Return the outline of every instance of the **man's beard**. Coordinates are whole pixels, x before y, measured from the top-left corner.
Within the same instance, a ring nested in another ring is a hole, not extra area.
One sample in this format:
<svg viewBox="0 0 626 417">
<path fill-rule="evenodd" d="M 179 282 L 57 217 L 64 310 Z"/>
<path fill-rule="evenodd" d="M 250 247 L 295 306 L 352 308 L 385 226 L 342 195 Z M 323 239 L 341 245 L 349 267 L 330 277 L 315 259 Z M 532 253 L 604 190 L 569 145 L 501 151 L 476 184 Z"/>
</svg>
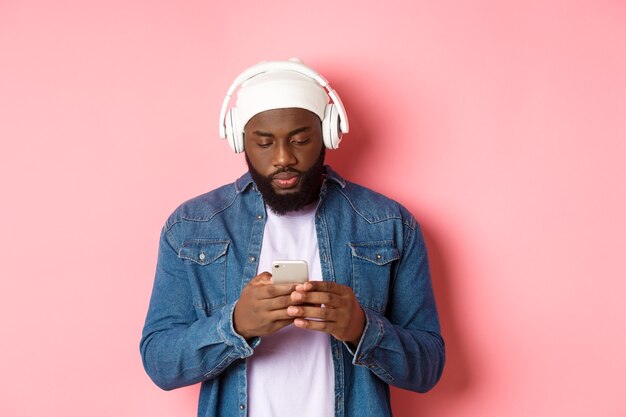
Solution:
<svg viewBox="0 0 626 417">
<path fill-rule="evenodd" d="M 249 171 L 266 204 L 275 213 L 279 215 L 283 215 L 289 212 L 299 210 L 316 200 L 319 196 L 321 185 L 323 180 L 324 170 L 325 148 L 323 147 L 317 160 L 313 166 L 306 171 L 302 171 L 287 167 L 276 171 L 267 177 L 255 170 L 250 161 L 247 154 L 245 156 Z M 296 192 L 284 194 L 277 194 L 272 186 L 272 177 L 277 174 L 284 172 L 293 172 L 300 175 L 300 189 Z"/>
</svg>

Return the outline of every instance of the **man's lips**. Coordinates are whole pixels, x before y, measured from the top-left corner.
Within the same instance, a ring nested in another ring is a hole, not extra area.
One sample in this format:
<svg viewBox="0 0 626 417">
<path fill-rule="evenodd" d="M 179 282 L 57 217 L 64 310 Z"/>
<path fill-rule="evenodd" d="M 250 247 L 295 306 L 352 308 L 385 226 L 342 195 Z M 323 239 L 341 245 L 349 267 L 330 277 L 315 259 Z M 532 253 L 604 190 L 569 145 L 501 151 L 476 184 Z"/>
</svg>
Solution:
<svg viewBox="0 0 626 417">
<path fill-rule="evenodd" d="M 278 187 L 284 189 L 288 189 L 294 187 L 299 183 L 300 177 L 298 174 L 291 172 L 287 172 L 285 173 L 281 173 L 277 174 L 272 177 L 272 183 Z"/>
</svg>

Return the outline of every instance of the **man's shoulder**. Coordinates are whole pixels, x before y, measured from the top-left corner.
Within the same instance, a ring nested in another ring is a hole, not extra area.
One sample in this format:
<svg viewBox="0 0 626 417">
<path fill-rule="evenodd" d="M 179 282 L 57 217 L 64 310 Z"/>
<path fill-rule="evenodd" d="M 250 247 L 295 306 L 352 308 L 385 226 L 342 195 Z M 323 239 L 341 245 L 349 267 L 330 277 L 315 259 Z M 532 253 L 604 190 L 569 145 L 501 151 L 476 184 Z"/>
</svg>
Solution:
<svg viewBox="0 0 626 417">
<path fill-rule="evenodd" d="M 415 227 L 416 221 L 412 214 L 399 202 L 383 194 L 368 187 L 349 181 L 345 181 L 343 187 L 339 186 L 335 187 L 341 197 L 343 197 L 352 209 L 359 215 L 371 223 L 394 219 L 400 220 L 411 227 Z"/>
<path fill-rule="evenodd" d="M 246 189 L 249 184 L 247 180 L 248 174 L 244 174 L 241 178 L 231 183 L 223 185 L 215 189 L 190 199 L 179 205 L 168 218 L 167 223 L 170 226 L 178 222 L 187 220 L 190 221 L 208 221 L 216 215 L 231 206 L 242 192 Z"/>
</svg>

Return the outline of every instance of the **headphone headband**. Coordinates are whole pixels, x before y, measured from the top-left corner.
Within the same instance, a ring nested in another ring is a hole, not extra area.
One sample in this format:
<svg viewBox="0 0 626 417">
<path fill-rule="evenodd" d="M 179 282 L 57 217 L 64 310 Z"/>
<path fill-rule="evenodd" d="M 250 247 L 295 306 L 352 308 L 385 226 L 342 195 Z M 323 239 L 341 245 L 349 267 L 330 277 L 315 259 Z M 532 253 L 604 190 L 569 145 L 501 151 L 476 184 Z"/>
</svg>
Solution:
<svg viewBox="0 0 626 417">
<path fill-rule="evenodd" d="M 229 88 L 223 101 L 220 113 L 220 120 L 219 133 L 221 139 L 226 139 L 226 115 L 230 99 L 235 90 L 248 80 L 256 76 L 267 72 L 280 71 L 292 71 L 309 77 L 315 80 L 326 92 L 335 106 L 339 117 L 340 129 L 341 133 L 348 133 L 349 129 L 349 125 L 345 109 L 339 96 L 324 77 L 309 67 L 301 63 L 292 61 L 264 61 L 253 66 L 242 72 L 233 82 Z"/>
</svg>

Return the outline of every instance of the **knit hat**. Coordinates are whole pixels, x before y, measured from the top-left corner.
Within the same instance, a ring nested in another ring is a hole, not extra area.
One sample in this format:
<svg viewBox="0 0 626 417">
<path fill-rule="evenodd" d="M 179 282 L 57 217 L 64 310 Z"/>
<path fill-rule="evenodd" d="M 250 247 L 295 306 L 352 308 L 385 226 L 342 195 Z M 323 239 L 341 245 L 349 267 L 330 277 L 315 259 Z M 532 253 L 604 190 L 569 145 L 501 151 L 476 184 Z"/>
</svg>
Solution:
<svg viewBox="0 0 626 417">
<path fill-rule="evenodd" d="M 322 86 L 315 80 L 303 74 L 287 70 L 277 70 L 263 73 L 255 76 L 243 83 L 238 91 L 236 105 L 240 127 L 243 128 L 251 118 L 257 114 L 267 110 L 286 108 L 300 108 L 308 110 L 314 113 L 323 121 L 326 106 L 329 102 L 328 95 Z"/>
</svg>

